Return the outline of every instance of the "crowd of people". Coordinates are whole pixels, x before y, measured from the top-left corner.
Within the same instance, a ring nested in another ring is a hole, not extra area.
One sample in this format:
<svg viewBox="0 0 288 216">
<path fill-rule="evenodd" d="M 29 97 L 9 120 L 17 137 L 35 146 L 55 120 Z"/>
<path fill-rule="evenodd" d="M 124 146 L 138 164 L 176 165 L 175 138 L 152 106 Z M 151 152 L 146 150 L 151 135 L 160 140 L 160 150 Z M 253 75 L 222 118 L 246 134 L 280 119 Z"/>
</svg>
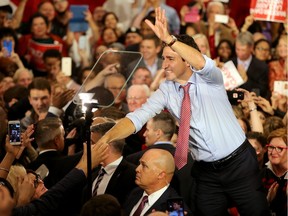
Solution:
<svg viewBox="0 0 288 216">
<path fill-rule="evenodd" d="M 175 199 L 181 203 L 181 215 L 212 215 L 236 216 L 241 215 L 287 215 L 288 165 L 287 121 L 288 17 L 284 23 L 255 20 L 252 14 L 246 17 L 241 26 L 237 26 L 233 18 L 229 16 L 229 3 L 225 1 L 192 1 L 177 11 L 161 0 L 142 0 L 128 1 L 106 0 L 103 5 L 83 11 L 84 22 L 88 27 L 84 33 L 71 29 L 72 12 L 68 0 L 43 0 L 39 2 L 38 9 L 31 17 L 22 17 L 28 0 L 20 0 L 17 8 L 12 8 L 9 0 L 1 0 L 0 7 L 0 215 L 89 215 L 118 216 L 169 215 L 169 201 Z M 91 142 L 92 170 L 87 169 L 87 122 L 79 104 L 75 102 L 78 92 L 92 93 L 101 106 L 93 114 L 89 137 Z M 234 64 L 243 83 L 234 89 L 225 89 L 221 70 L 229 61 Z M 19 121 L 21 126 L 21 145 L 12 145 L 9 138 L 8 121 Z M 243 94 L 243 99 L 231 100 L 226 93 L 231 90 Z M 71 71 L 66 71 L 62 61 L 64 57 L 71 57 Z M 215 22 L 215 15 L 228 15 L 228 23 Z M 88 184 L 91 176 L 92 186 Z"/>
</svg>

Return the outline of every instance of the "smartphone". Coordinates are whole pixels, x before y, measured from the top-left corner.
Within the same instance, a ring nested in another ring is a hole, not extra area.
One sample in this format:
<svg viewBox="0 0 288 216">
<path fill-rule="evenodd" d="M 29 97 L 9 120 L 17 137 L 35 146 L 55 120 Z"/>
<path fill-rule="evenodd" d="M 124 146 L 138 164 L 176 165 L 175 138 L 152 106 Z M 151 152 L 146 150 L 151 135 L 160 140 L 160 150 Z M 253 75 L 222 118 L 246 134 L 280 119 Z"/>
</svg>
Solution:
<svg viewBox="0 0 288 216">
<path fill-rule="evenodd" d="M 86 48 L 86 36 L 85 35 L 81 35 L 79 38 L 78 45 L 79 49 L 85 50 Z"/>
<path fill-rule="evenodd" d="M 184 202 L 182 198 L 178 197 L 176 198 L 169 198 L 167 201 L 167 209 L 169 213 L 169 216 L 184 216 Z"/>
<path fill-rule="evenodd" d="M 238 104 L 239 102 L 237 101 L 245 99 L 244 98 L 244 93 L 239 91 L 233 90 L 231 91 L 227 91 L 228 100 L 229 100 L 232 105 Z"/>
<path fill-rule="evenodd" d="M 62 57 L 61 62 L 61 73 L 62 71 L 65 75 L 66 76 L 71 76 L 72 74 L 72 58 L 70 57 Z"/>
<path fill-rule="evenodd" d="M 12 41 L 10 40 L 4 40 L 3 43 L 3 47 L 5 48 L 6 52 L 7 52 L 6 57 L 10 57 L 12 52 L 13 46 Z"/>
<path fill-rule="evenodd" d="M 227 24 L 229 20 L 229 17 L 226 15 L 219 14 L 215 14 L 215 22 L 220 23 Z"/>
<path fill-rule="evenodd" d="M 10 144 L 13 145 L 20 145 L 21 143 L 21 132 L 20 121 L 14 120 L 16 121 L 9 121 L 8 124 L 8 131 L 10 139 Z"/>
<path fill-rule="evenodd" d="M 40 174 L 41 179 L 43 180 L 48 176 L 49 172 L 49 170 L 45 164 L 43 164 L 34 172 L 37 173 L 39 176 Z"/>
<path fill-rule="evenodd" d="M 199 21 L 200 20 L 199 9 L 196 7 L 192 7 L 188 13 L 186 15 L 185 13 L 184 21 L 187 23 L 194 23 Z"/>
<path fill-rule="evenodd" d="M 258 88 L 254 88 L 250 91 L 255 93 L 257 97 L 260 96 L 260 89 Z"/>
</svg>

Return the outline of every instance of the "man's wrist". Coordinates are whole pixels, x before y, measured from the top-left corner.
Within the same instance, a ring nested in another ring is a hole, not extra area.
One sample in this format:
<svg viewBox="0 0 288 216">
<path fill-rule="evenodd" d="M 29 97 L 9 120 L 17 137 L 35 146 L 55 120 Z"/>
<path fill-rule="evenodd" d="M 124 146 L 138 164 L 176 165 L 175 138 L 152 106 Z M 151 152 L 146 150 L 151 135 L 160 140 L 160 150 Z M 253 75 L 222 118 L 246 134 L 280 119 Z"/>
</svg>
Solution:
<svg viewBox="0 0 288 216">
<path fill-rule="evenodd" d="M 171 38 L 167 44 L 166 42 L 167 46 L 171 47 L 177 40 L 177 39 L 174 35 L 170 35 Z"/>
</svg>

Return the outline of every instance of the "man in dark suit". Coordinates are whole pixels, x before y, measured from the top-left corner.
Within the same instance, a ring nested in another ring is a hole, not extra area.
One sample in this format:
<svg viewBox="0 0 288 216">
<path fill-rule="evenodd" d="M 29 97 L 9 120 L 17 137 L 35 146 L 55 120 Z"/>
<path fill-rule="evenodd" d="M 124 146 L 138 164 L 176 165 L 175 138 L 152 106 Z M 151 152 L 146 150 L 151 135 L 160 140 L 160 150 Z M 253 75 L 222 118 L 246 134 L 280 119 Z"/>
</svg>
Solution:
<svg viewBox="0 0 288 216">
<path fill-rule="evenodd" d="M 125 211 L 127 215 L 138 215 L 147 215 L 153 211 L 167 211 L 167 200 L 170 198 L 180 197 L 177 193 L 170 185 L 174 172 L 175 167 L 174 158 L 168 151 L 160 149 L 150 149 L 144 153 L 140 160 L 140 164 L 136 170 L 136 179 L 135 181 L 139 188 L 134 189 L 129 196 L 124 206 Z M 185 204 L 185 211 L 190 212 L 187 206 Z"/>
<path fill-rule="evenodd" d="M 174 117 L 170 113 L 166 112 L 161 112 L 148 121 L 146 125 L 146 130 L 144 134 L 145 140 L 146 149 L 127 156 L 126 160 L 138 166 L 140 159 L 147 150 L 154 149 L 162 149 L 167 151 L 174 155 L 175 149 L 171 140 L 176 131 L 176 123 Z M 192 190 L 194 190 L 195 182 L 191 175 L 191 171 L 193 163 L 193 160 L 189 152 L 188 157 L 189 159 L 186 165 L 180 170 L 176 169 L 173 177 L 171 183 L 172 187 L 182 196 L 185 202 L 189 205 L 191 210 L 194 211 L 194 202 Z"/>
<path fill-rule="evenodd" d="M 92 188 L 92 195 L 94 196 L 102 194 L 108 194 L 112 195 L 117 198 L 120 204 L 122 205 L 126 199 L 128 194 L 136 187 L 135 180 L 136 172 L 135 170 L 136 166 L 130 163 L 123 159 L 122 152 L 125 144 L 124 140 L 120 140 L 109 143 L 108 149 L 109 155 L 106 159 L 101 162 L 102 166 L 97 167 L 94 171 L 92 175 L 92 181 L 93 179 Z M 91 142 L 96 143 L 100 137 L 102 137 L 108 130 L 112 128 L 115 124 L 114 122 L 105 122 L 92 126 L 91 131 Z M 83 196 L 87 194 L 87 190 L 85 187 Z M 105 172 L 101 177 L 100 171 Z"/>
<path fill-rule="evenodd" d="M 26 167 L 29 169 L 36 170 L 43 164 L 47 167 L 49 171 L 48 176 L 44 179 L 45 187 L 49 188 L 56 184 L 60 180 L 78 163 L 83 153 L 81 152 L 72 156 L 69 156 L 62 154 L 64 147 L 64 129 L 62 125 L 62 121 L 58 118 L 54 117 L 50 117 L 39 121 L 35 129 L 35 140 L 38 146 L 39 152 L 39 156 L 32 162 Z"/>
<path fill-rule="evenodd" d="M 268 78 L 268 73 L 269 69 L 267 64 L 263 61 L 258 60 L 257 58 L 252 55 L 253 51 L 254 43 L 252 34 L 249 32 L 242 32 L 237 36 L 235 45 L 236 51 L 236 57 L 232 59 L 233 62 L 237 68 L 240 75 L 245 82 L 240 87 L 245 89 L 249 91 L 259 91 L 260 95 L 261 96 L 266 98 L 269 97 Z"/>
</svg>

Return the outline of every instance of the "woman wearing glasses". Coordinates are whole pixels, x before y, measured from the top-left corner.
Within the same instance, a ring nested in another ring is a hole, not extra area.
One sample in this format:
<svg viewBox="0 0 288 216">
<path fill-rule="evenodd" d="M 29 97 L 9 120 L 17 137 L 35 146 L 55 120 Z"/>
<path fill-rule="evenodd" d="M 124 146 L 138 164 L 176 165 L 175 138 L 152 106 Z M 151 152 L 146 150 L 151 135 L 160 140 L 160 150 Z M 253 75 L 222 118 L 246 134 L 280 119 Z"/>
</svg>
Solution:
<svg viewBox="0 0 288 216">
<path fill-rule="evenodd" d="M 287 151 L 288 147 L 287 146 L 287 128 L 281 128 L 271 132 L 268 136 L 267 140 L 269 144 L 266 145 L 267 149 L 268 157 L 269 161 L 266 163 L 267 167 L 262 170 L 261 177 L 263 183 L 267 193 L 267 198 L 270 205 L 270 208 L 272 215 L 283 216 L 287 216 L 287 195 L 288 189 L 287 185 L 288 179 L 288 164 L 287 157 L 288 159 Z"/>
</svg>

